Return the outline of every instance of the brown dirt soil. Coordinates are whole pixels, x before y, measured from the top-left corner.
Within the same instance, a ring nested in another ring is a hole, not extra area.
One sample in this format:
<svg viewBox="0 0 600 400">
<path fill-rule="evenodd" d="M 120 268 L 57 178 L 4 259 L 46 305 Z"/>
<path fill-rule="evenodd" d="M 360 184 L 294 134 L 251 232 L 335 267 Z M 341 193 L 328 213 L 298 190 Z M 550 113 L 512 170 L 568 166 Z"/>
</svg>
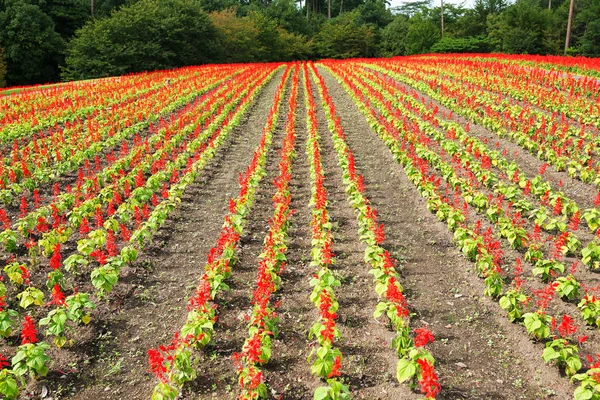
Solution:
<svg viewBox="0 0 600 400">
<path fill-rule="evenodd" d="M 180 207 L 153 239 L 153 245 L 145 251 L 133 268 L 125 269 L 119 283 L 110 297 L 110 302 L 100 303 L 89 331 L 71 351 L 61 351 L 63 358 L 55 360 L 53 370 L 58 368 L 66 373 L 61 376 L 54 372 L 47 381 L 40 381 L 33 393 L 39 393 L 43 385 L 47 385 L 50 396 L 57 398 L 90 399 L 148 399 L 155 383 L 147 364 L 147 350 L 169 342 L 174 334 L 185 322 L 187 300 L 204 268 L 206 254 L 215 242 L 228 206 L 228 199 L 238 194 L 238 174 L 246 168 L 257 145 L 282 74 L 280 70 L 265 87 L 239 126 L 184 196 Z"/>
<path fill-rule="evenodd" d="M 470 263 L 463 258 L 455 247 L 445 226 L 427 211 L 425 203 L 386 147 L 371 130 L 345 91 L 330 74 L 321 70 L 342 120 L 349 143 L 355 154 L 357 170 L 365 176 L 367 194 L 379 211 L 381 222 L 386 225 L 387 245 L 404 265 L 402 282 L 415 315 L 415 324 L 426 325 L 436 334 L 436 342 L 432 347 L 443 389 L 439 399 L 521 399 L 544 398 L 554 394 L 561 398 L 570 398 L 572 389 L 565 378 L 561 378 L 556 368 L 545 365 L 541 359 L 542 346 L 528 341 L 525 331 L 518 326 L 510 324 L 497 304 L 482 296 L 484 285 L 469 269 Z"/>
</svg>

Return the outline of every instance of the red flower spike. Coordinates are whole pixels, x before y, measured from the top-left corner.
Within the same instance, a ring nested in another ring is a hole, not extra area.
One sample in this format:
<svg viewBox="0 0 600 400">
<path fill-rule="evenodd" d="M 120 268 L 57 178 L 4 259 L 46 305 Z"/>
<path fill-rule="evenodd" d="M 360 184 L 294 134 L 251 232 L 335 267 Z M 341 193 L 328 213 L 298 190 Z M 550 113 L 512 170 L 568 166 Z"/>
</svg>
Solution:
<svg viewBox="0 0 600 400">
<path fill-rule="evenodd" d="M 165 374 L 168 371 L 164 365 L 164 356 L 159 350 L 151 349 L 148 352 L 148 361 L 150 366 L 150 370 L 161 382 L 166 383 L 167 381 Z"/>
<path fill-rule="evenodd" d="M 4 355 L 0 354 L 0 370 L 1 370 L 9 366 L 10 364 L 10 363 L 6 357 Z"/>
<path fill-rule="evenodd" d="M 30 316 L 25 316 L 25 320 L 23 324 L 22 333 L 21 331 L 22 344 L 33 343 L 37 343 L 37 333 L 34 322 Z"/>
<path fill-rule="evenodd" d="M 55 245 L 53 250 L 53 254 L 50 259 L 50 266 L 53 270 L 57 270 L 60 266 L 62 258 L 60 254 L 60 243 L 59 243 Z"/>
<path fill-rule="evenodd" d="M 558 327 L 558 331 L 562 337 L 567 337 L 577 332 L 577 326 L 574 325 L 574 320 L 569 316 L 565 314 L 564 313 L 561 323 Z"/>
<path fill-rule="evenodd" d="M 81 236 L 86 236 L 90 231 L 90 229 L 88 221 L 86 217 L 83 217 L 79 228 L 79 232 Z"/>
<path fill-rule="evenodd" d="M 66 304 L 65 301 L 65 294 L 63 293 L 61 288 L 59 284 L 55 284 L 52 290 L 52 300 L 49 304 L 55 304 L 58 306 L 62 306 Z"/>
<path fill-rule="evenodd" d="M 421 370 L 420 376 L 419 383 L 421 387 L 421 392 L 426 395 L 426 398 L 435 399 L 441 388 L 436 373 L 435 373 L 432 365 L 425 359 L 422 358 L 417 360 Z"/>
<path fill-rule="evenodd" d="M 422 347 L 435 340 L 434 336 L 431 331 L 430 331 L 425 327 L 421 328 L 419 328 L 414 330 L 414 331 L 416 335 L 414 341 L 415 348 L 416 347 Z"/>
<path fill-rule="evenodd" d="M 338 355 L 335 359 L 331 372 L 328 375 L 328 379 L 330 379 L 334 377 L 340 376 L 341 360 L 341 356 Z"/>
</svg>

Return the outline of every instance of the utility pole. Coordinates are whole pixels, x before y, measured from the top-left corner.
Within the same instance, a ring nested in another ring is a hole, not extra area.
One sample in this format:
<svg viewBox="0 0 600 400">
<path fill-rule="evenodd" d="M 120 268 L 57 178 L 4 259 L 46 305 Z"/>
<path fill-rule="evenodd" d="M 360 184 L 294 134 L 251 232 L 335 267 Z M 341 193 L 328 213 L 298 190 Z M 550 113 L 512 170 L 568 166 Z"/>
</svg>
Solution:
<svg viewBox="0 0 600 400">
<path fill-rule="evenodd" d="M 94 0 L 91 0 L 91 15 L 93 18 L 94 14 Z"/>
<path fill-rule="evenodd" d="M 443 0 L 441 0 L 441 36 L 443 39 L 444 35 L 444 4 Z"/>
<path fill-rule="evenodd" d="M 567 55 L 567 50 L 569 46 L 570 37 L 572 21 L 573 12 L 574 4 L 574 0 L 570 0 L 570 4 L 568 20 L 566 36 L 564 52 L 564 55 Z"/>
<path fill-rule="evenodd" d="M 331 0 L 328 0 L 328 18 L 330 21 L 331 17 Z"/>
</svg>

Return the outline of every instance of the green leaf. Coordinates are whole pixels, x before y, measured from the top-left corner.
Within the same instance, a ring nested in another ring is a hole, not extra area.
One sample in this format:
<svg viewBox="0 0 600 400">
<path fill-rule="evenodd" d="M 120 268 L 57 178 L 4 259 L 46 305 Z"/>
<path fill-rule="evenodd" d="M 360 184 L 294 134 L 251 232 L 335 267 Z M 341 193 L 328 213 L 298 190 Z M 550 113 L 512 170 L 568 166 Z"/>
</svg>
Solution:
<svg viewBox="0 0 600 400">
<path fill-rule="evenodd" d="M 414 361 L 408 360 L 403 358 L 398 361 L 397 366 L 397 378 L 400 383 L 404 382 L 411 379 L 415 376 L 417 372 L 417 368 Z"/>
</svg>

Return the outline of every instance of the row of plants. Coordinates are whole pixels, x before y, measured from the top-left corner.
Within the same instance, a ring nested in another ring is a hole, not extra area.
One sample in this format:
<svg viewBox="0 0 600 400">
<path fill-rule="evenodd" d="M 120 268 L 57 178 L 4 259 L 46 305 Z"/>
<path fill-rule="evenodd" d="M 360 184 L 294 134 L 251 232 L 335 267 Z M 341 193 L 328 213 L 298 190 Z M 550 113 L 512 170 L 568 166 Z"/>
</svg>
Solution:
<svg viewBox="0 0 600 400">
<path fill-rule="evenodd" d="M 279 319 L 271 300 L 274 293 L 278 291 L 282 283 L 280 276 L 286 266 L 287 258 L 288 229 L 293 212 L 290 208 L 292 197 L 290 190 L 290 184 L 292 176 L 292 163 L 295 156 L 295 147 L 296 133 L 295 129 L 299 78 L 299 67 L 295 65 L 292 80 L 292 84 L 288 107 L 283 144 L 280 150 L 280 160 L 278 165 L 279 175 L 272 180 L 276 190 L 272 197 L 273 209 L 273 214 L 269 221 L 269 229 L 265 238 L 263 249 L 259 256 L 259 262 L 255 285 L 252 294 L 252 306 L 249 312 L 248 335 L 240 352 L 234 353 L 233 358 L 237 368 L 238 380 L 241 390 L 238 399 L 243 400 L 265 399 L 269 397 L 267 386 L 264 382 L 264 374 L 260 367 L 268 363 L 272 354 L 272 340 L 277 338 L 279 331 L 278 325 Z"/>
<path fill-rule="evenodd" d="M 343 172 L 343 182 L 348 197 L 348 201 L 356 213 L 359 226 L 359 236 L 365 247 L 364 258 L 374 278 L 375 290 L 381 299 L 374 312 L 374 318 L 378 319 L 384 314 L 387 318 L 389 326 L 396 334 L 391 344 L 399 359 L 397 364 L 396 375 L 399 382 L 410 381 L 412 388 L 419 382 L 421 391 L 428 398 L 435 398 L 441 389 L 438 379 L 433 367 L 436 359 L 423 347 L 434 340 L 434 335 L 425 327 L 410 330 L 410 314 L 396 267 L 397 262 L 391 254 L 382 247 L 385 238 L 384 225 L 377 222 L 377 211 L 368 198 L 365 192 L 363 177 L 356 171 L 353 153 L 347 142 L 340 118 L 323 79 L 312 63 L 311 72 L 316 82 L 338 160 L 338 164 Z"/>
<path fill-rule="evenodd" d="M 335 344 L 341 337 L 341 333 L 336 324 L 339 306 L 335 291 L 341 284 L 335 273 L 330 267 L 334 264 L 332 225 L 328 208 L 327 192 L 324 185 L 324 174 L 321 159 L 321 150 L 319 130 L 315 103 L 309 76 L 307 65 L 303 64 L 304 92 L 307 130 L 306 153 L 309 165 L 311 189 L 311 223 L 312 233 L 310 266 L 314 269 L 310 283 L 312 289 L 310 300 L 318 310 L 318 318 L 309 330 L 309 339 L 315 340 L 317 345 L 312 348 L 308 359 L 311 364 L 311 370 L 312 374 L 326 381 L 327 385 L 319 387 L 314 391 L 314 400 L 343 400 L 352 398 L 349 389 L 340 378 L 342 365 L 343 354 Z"/>
<path fill-rule="evenodd" d="M 436 167 L 427 157 L 422 157 L 423 153 L 416 151 L 420 134 L 406 130 L 416 126 L 403 126 L 393 117 L 380 115 L 373 109 L 373 105 L 380 111 L 385 110 L 385 105 L 375 99 L 353 87 L 334 71 L 334 75 L 344 86 L 358 106 L 393 153 L 395 158 L 403 165 L 408 176 L 418 188 L 421 195 L 428 199 L 428 208 L 436 213 L 440 220 L 448 222 L 449 229 L 453 230 L 457 244 L 470 260 L 475 262 L 476 269 L 487 282 L 497 280 L 497 276 L 502 273 L 503 255 L 500 242 L 494 238 L 493 227 L 482 232 L 481 222 L 477 221 L 474 225 L 468 226 L 465 211 L 462 207 L 455 207 L 454 202 L 447 198 L 435 183 L 436 177 L 430 171 Z M 541 307 L 535 312 L 517 314 L 515 320 L 523 324 L 532 337 L 545 343 L 543 360 L 555 363 L 576 380 L 582 379 L 583 383 L 576 391 L 577 398 L 590 398 L 590 380 L 595 378 L 586 371 L 582 374 L 576 374 L 582 367 L 579 349 L 586 338 L 574 336 L 579 328 L 567 314 L 563 316 L 560 324 L 546 313 L 545 307 Z M 523 308 L 528 302 L 528 296 L 522 292 L 518 295 L 501 302 L 505 305 L 508 303 L 517 304 L 516 308 Z M 555 292 L 554 288 L 550 287 L 538 293 L 542 299 L 552 299 Z M 486 294 L 498 297 L 499 293 L 494 293 L 486 289 Z M 515 279 L 518 281 L 520 275 L 517 273 Z M 439 213 L 440 208 L 446 212 Z M 463 216 L 454 219 L 458 214 Z"/>
<path fill-rule="evenodd" d="M 237 259 L 237 247 L 253 205 L 256 191 L 262 179 L 266 174 L 266 164 L 267 154 L 272 144 L 273 134 L 278 122 L 280 109 L 285 97 L 285 88 L 293 70 L 288 66 L 277 89 L 260 141 L 246 170 L 240 177 L 240 188 L 238 197 L 229 201 L 229 211 L 224 220 L 216 246 L 212 247 L 208 254 L 204 272 L 193 295 L 189 298 L 186 322 L 175 334 L 171 343 L 148 351 L 150 369 L 155 375 L 158 381 L 152 395 L 152 400 L 174 399 L 179 395 L 185 383 L 194 380 L 197 375 L 196 369 L 198 361 L 194 354 L 194 349 L 198 349 L 210 343 L 214 330 L 214 325 L 217 319 L 218 295 L 229 289 L 226 282 L 232 273 L 232 269 Z"/>
</svg>

